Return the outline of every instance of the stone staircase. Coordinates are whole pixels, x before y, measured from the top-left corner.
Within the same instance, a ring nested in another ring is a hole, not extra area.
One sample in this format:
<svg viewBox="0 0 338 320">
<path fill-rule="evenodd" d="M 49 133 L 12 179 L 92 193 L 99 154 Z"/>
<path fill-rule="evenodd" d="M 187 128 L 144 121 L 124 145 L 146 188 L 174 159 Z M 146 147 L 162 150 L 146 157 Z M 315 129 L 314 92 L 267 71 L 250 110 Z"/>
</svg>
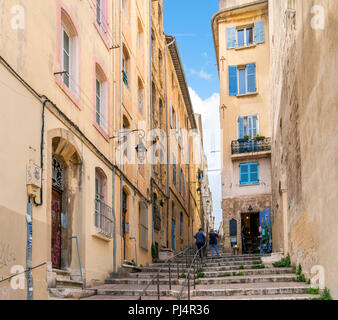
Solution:
<svg viewBox="0 0 338 320">
<path fill-rule="evenodd" d="M 212 258 L 208 255 L 202 266 L 204 277 L 197 279 L 196 289 L 193 289 L 193 281 L 190 282 L 191 286 L 191 300 L 305 300 L 318 297 L 307 293 L 310 286 L 304 283 L 295 282 L 296 277 L 291 268 L 275 268 L 271 265 L 265 263 L 264 268 L 259 268 L 262 264 L 261 258 L 267 256 L 254 254 L 233 256 L 227 255 L 222 252 L 219 259 Z M 149 284 L 160 269 L 159 279 L 161 300 L 177 300 L 183 283 L 187 280 L 179 277 L 187 273 L 186 260 L 181 258 L 171 264 L 171 290 L 169 290 L 169 268 L 168 264 L 160 263 L 154 263 L 142 269 L 142 271 L 137 273 L 130 273 L 126 278 L 110 278 L 106 280 L 104 285 L 93 288 L 97 294 L 91 297 L 85 298 L 85 300 L 137 300 L 147 285 L 150 284 L 146 292 L 147 296 L 142 295 L 142 300 L 157 300 L 157 283 Z M 183 293 L 183 299 L 187 299 L 187 288 L 185 287 Z"/>
<path fill-rule="evenodd" d="M 51 300 L 58 299 L 79 299 L 83 297 L 87 297 L 92 295 L 97 292 L 90 289 L 83 290 L 81 281 L 72 280 L 70 272 L 65 270 L 52 269 L 54 276 L 54 283 L 53 287 L 49 288 L 49 297 Z"/>
</svg>

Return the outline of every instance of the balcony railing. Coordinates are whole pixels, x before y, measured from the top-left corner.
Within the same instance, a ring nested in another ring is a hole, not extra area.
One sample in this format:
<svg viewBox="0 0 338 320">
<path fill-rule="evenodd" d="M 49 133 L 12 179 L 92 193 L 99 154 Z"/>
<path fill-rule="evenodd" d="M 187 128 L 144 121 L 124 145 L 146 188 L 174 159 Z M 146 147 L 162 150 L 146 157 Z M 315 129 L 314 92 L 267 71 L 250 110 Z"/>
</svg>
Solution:
<svg viewBox="0 0 338 320">
<path fill-rule="evenodd" d="M 271 138 L 262 138 L 264 139 L 252 140 L 247 140 L 241 139 L 233 141 L 231 146 L 232 152 L 233 155 L 238 154 L 253 153 L 266 151 L 270 151 L 271 149 Z"/>
<path fill-rule="evenodd" d="M 114 224 L 112 208 L 110 207 L 100 199 L 95 199 L 95 226 L 100 229 L 100 233 L 104 234 L 107 237 L 111 238 L 113 235 L 113 222 Z"/>
</svg>

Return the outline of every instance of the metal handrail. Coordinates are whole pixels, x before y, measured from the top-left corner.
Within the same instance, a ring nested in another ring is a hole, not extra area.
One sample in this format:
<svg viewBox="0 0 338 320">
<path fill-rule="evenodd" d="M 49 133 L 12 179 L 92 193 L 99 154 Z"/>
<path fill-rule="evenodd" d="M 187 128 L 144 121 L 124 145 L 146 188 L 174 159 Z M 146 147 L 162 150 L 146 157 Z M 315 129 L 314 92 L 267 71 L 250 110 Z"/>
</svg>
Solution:
<svg viewBox="0 0 338 320">
<path fill-rule="evenodd" d="M 151 278 L 151 280 L 143 290 L 140 295 L 139 299 L 141 302 L 143 294 L 144 295 L 148 295 L 146 293 L 146 291 L 149 287 L 154 281 L 156 277 L 157 282 L 157 286 L 158 300 L 160 300 L 159 280 L 159 275 L 163 268 L 162 266 L 157 273 Z M 161 263 L 165 264 L 169 263 L 169 284 L 171 290 L 171 283 L 170 268 L 170 264 L 171 260 L 172 260 L 183 254 L 188 250 L 192 248 L 192 246 L 190 246 L 182 250 L 178 253 L 172 257 Z"/>
<path fill-rule="evenodd" d="M 183 293 L 184 288 L 188 283 L 188 300 L 190 300 L 190 276 L 192 269 L 193 267 L 194 269 L 194 290 L 195 288 L 195 282 L 196 278 L 195 276 L 195 272 L 199 270 L 199 264 L 196 269 L 196 259 L 198 256 L 201 260 L 201 264 L 203 261 L 203 253 L 200 257 L 200 253 L 207 247 L 207 242 L 205 242 L 205 244 L 198 250 L 197 250 L 191 263 L 187 275 L 186 279 L 182 285 L 179 295 L 177 299 L 180 300 L 181 300 Z M 202 255 L 202 259 L 201 257 Z"/>
<path fill-rule="evenodd" d="M 42 263 L 34 267 L 30 268 L 28 268 L 22 272 L 17 273 L 8 277 L 4 279 L 0 280 L 0 283 L 7 281 L 22 274 L 26 274 L 25 273 L 38 268 L 42 266 L 47 264 L 47 262 L 43 262 L 45 263 Z"/>
</svg>

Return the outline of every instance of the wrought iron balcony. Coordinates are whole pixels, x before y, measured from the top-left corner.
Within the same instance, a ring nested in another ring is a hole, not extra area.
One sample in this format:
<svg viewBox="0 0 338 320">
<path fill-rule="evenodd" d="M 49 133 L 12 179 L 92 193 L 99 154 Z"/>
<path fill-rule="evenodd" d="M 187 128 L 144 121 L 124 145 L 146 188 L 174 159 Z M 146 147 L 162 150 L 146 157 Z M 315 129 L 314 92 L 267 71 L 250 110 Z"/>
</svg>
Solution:
<svg viewBox="0 0 338 320">
<path fill-rule="evenodd" d="M 95 199 L 95 226 L 100 229 L 100 233 L 109 238 L 112 238 L 113 234 L 113 222 L 114 224 L 112 208 L 110 207 L 100 199 Z"/>
<path fill-rule="evenodd" d="M 233 155 L 238 154 L 253 153 L 266 151 L 270 151 L 271 149 L 271 138 L 261 138 L 263 139 L 252 140 L 248 140 L 240 139 L 233 141 L 232 142 L 231 148 L 232 152 Z"/>
</svg>

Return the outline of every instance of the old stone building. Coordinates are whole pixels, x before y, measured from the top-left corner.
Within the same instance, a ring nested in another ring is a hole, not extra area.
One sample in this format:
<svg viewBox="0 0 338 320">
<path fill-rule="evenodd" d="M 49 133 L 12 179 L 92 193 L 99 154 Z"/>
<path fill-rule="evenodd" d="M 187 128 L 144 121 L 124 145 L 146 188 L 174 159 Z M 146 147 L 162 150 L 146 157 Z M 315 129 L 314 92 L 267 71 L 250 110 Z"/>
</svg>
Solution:
<svg viewBox="0 0 338 320">
<path fill-rule="evenodd" d="M 212 26 L 220 83 L 220 113 L 222 137 L 222 200 L 224 239 L 224 247 L 229 253 L 233 246 L 237 245 L 245 252 L 260 252 L 259 229 L 266 221 L 266 213 L 271 207 L 271 137 L 268 88 L 269 84 L 269 34 L 268 1 L 220 1 L 220 10 L 214 16 L 212 20 Z"/>
<path fill-rule="evenodd" d="M 272 187 L 273 201 L 272 205 L 273 245 L 276 251 L 282 249 L 285 254 L 289 253 L 293 264 L 301 264 L 308 279 L 316 275 L 315 266 L 320 266 L 324 280 L 323 285 L 329 288 L 334 298 L 338 298 L 338 241 L 337 234 L 338 216 L 336 207 L 338 184 L 337 174 L 338 162 L 337 141 L 333 138 L 338 134 L 337 125 L 338 118 L 337 107 L 337 69 L 337 23 L 338 1 L 315 1 L 296 0 L 292 1 L 269 1 L 270 31 L 270 55 L 271 59 L 270 82 L 270 102 L 272 133 Z"/>
<path fill-rule="evenodd" d="M 177 155 L 176 186 L 168 194 L 167 181 L 174 180 L 165 163 L 158 166 L 151 165 L 156 152 L 152 153 L 154 142 L 149 131 L 154 128 L 166 129 L 170 116 L 169 101 L 174 101 L 179 125 L 172 128 L 195 128 L 195 119 L 176 43 L 165 50 L 169 38 L 163 35 L 162 3 L 145 0 L 130 0 L 116 1 L 101 0 L 93 1 L 57 1 L 23 0 L 18 6 L 7 0 L 0 4 L 0 93 L 2 104 L 0 111 L 0 164 L 0 280 L 34 266 L 34 271 L 27 273 L 27 286 L 12 288 L 10 279 L 0 283 L 0 299 L 48 299 L 50 295 L 62 295 L 71 287 L 81 295 L 83 286 L 87 288 L 103 282 L 111 274 L 118 275 L 126 263 L 147 266 L 158 252 L 156 244 L 175 252 L 192 243 L 189 231 L 191 217 L 196 214 L 189 206 L 192 185 L 188 183 L 189 169 L 187 164 Z M 157 54 L 151 54 L 152 28 L 157 36 Z M 184 147 L 189 157 L 193 149 L 188 138 Z M 174 206 L 168 217 L 166 206 Z M 172 227 L 172 220 L 176 222 L 176 227 Z"/>
</svg>

